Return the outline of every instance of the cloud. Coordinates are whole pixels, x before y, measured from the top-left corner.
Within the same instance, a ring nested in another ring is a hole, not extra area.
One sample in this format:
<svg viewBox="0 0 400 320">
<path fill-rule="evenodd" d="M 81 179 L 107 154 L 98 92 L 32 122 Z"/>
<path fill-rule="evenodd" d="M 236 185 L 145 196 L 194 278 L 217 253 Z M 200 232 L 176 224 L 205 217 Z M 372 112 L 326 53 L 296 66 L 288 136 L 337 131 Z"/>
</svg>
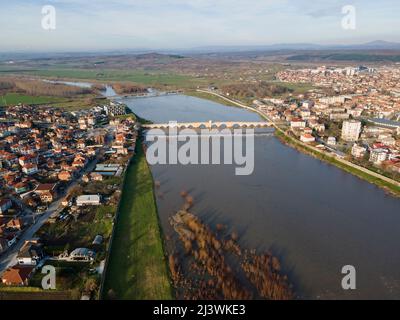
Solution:
<svg viewBox="0 0 400 320">
<path fill-rule="evenodd" d="M 14 48 L 34 48 L 38 50 L 69 50 L 136 48 L 178 48 L 207 45 L 262 44 L 289 42 L 321 42 L 339 39 L 364 38 L 382 36 L 389 34 L 393 36 L 393 30 L 398 30 L 400 23 L 395 14 L 400 8 L 400 2 L 396 0 L 382 0 L 378 2 L 370 0 L 326 0 L 322 1 L 308 0 L 92 0 L 24 0 L 12 1 L 0 0 L 0 26 L 3 30 L 0 34 L 1 50 L 10 50 Z M 340 27 L 341 9 L 344 4 L 354 4 L 357 8 L 359 27 L 353 34 L 345 33 Z M 40 10 L 42 5 L 53 4 L 57 11 L 57 29 L 53 32 L 45 32 L 40 27 L 41 14 Z"/>
</svg>

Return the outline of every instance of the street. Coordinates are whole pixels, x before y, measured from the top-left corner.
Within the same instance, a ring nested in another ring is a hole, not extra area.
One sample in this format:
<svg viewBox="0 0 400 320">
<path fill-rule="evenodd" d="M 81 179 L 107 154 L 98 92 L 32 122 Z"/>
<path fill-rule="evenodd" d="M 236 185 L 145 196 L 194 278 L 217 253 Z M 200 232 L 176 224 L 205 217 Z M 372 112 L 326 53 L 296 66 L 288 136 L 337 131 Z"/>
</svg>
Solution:
<svg viewBox="0 0 400 320">
<path fill-rule="evenodd" d="M 72 181 L 64 192 L 59 196 L 58 200 L 54 201 L 43 214 L 39 215 L 35 215 L 36 219 L 34 224 L 30 225 L 27 229 L 25 229 L 20 238 L 15 244 L 4 253 L 0 257 L 0 275 L 8 268 L 16 264 L 17 260 L 18 253 L 26 241 L 32 239 L 35 234 L 49 218 L 52 214 L 60 211 L 64 208 L 61 204 L 63 198 L 79 181 L 82 176 L 83 175 L 92 171 L 95 167 L 99 160 L 103 155 L 105 150 L 110 143 L 110 136 L 108 136 L 106 140 L 106 144 L 100 151 L 96 158 L 91 161 L 81 173 L 79 176 Z"/>
</svg>

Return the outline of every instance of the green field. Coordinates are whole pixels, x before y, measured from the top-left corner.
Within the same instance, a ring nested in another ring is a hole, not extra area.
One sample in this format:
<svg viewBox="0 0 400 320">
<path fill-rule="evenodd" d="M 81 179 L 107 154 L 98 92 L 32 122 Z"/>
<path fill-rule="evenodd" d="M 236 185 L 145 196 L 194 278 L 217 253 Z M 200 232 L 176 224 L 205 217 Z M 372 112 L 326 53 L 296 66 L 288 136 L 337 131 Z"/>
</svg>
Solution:
<svg viewBox="0 0 400 320">
<path fill-rule="evenodd" d="M 169 279 L 164 253 L 153 189 L 153 180 L 142 149 L 138 143 L 137 152 L 128 168 L 126 173 L 123 191 L 113 237 L 112 245 L 107 267 L 102 295 L 104 299 L 127 299 L 138 300 L 161 299 L 172 299 L 172 291 Z"/>
<path fill-rule="evenodd" d="M 20 103 L 27 104 L 38 104 L 55 103 L 59 103 L 65 101 L 65 99 L 57 97 L 41 96 L 29 96 L 16 93 L 8 93 L 5 95 L 0 96 L 0 106 L 3 106 L 16 105 Z"/>
<path fill-rule="evenodd" d="M 190 87 L 209 83 L 206 79 L 192 77 L 190 76 L 177 74 L 172 72 L 151 71 L 137 70 L 114 70 L 110 69 L 104 70 L 82 69 L 41 69 L 21 70 L 15 69 L 15 74 L 26 74 L 49 78 L 56 78 L 73 79 L 107 81 L 124 81 L 137 83 L 155 87 L 158 86 L 186 87 Z M 0 75 L 5 74 L 9 75 L 13 73 L 12 69 L 0 69 Z"/>
</svg>

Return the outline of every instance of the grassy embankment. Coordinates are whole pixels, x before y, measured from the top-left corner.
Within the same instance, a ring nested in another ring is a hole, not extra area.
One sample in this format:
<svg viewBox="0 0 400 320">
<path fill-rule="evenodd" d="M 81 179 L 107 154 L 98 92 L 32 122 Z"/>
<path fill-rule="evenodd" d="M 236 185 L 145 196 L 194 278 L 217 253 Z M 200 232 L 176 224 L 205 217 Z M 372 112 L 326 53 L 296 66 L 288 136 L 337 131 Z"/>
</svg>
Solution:
<svg viewBox="0 0 400 320">
<path fill-rule="evenodd" d="M 151 299 L 172 299 L 172 291 L 164 253 L 153 187 L 153 179 L 140 143 L 137 144 L 137 152 L 127 170 L 120 204 L 113 236 L 111 249 L 107 265 L 102 298 L 107 299 L 113 298 L 120 299 L 146 300 Z"/>
<path fill-rule="evenodd" d="M 208 94 L 203 92 L 199 92 L 194 90 L 188 90 L 183 92 L 185 93 L 183 94 L 190 96 L 197 97 L 203 99 L 209 100 L 223 105 L 235 107 L 239 107 L 238 106 L 228 101 L 214 95 Z"/>
<path fill-rule="evenodd" d="M 386 190 L 392 194 L 396 196 L 400 196 L 400 187 L 399 187 L 381 179 L 373 176 L 365 172 L 361 171 L 356 168 L 347 165 L 339 161 L 333 157 L 319 153 L 310 148 L 308 148 L 298 142 L 293 138 L 287 136 L 280 132 L 276 130 L 275 134 L 279 139 L 285 143 L 290 145 L 300 151 L 315 157 L 319 159 L 329 163 L 341 169 L 358 177 L 376 185 Z"/>
</svg>

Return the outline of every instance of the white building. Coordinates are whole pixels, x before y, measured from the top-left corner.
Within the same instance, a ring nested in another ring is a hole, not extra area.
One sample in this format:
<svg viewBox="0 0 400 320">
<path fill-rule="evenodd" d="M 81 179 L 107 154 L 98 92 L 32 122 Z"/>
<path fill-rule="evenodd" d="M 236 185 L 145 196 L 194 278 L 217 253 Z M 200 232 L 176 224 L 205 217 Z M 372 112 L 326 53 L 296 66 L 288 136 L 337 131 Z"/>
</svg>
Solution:
<svg viewBox="0 0 400 320">
<path fill-rule="evenodd" d="M 383 149 L 374 149 L 372 150 L 371 151 L 369 161 L 379 165 L 380 164 L 388 158 L 387 150 Z"/>
<path fill-rule="evenodd" d="M 329 138 L 328 136 L 327 143 L 328 145 L 332 146 L 336 146 L 337 142 L 335 137 L 330 136 Z"/>
<path fill-rule="evenodd" d="M 360 121 L 352 120 L 348 120 L 350 121 L 345 121 L 343 122 L 342 131 L 342 139 L 346 141 L 357 141 L 359 138 L 361 131 L 361 126 L 362 126 Z"/>
<path fill-rule="evenodd" d="M 94 205 L 100 205 L 100 196 L 98 195 L 82 195 L 77 197 L 76 202 L 77 206 Z"/>
<path fill-rule="evenodd" d="M 306 134 L 301 135 L 300 139 L 301 141 L 306 143 L 310 143 L 315 141 L 315 137 L 308 133 L 304 133 Z"/>
<path fill-rule="evenodd" d="M 356 144 L 354 144 L 351 151 L 352 156 L 354 156 L 356 158 L 362 158 L 365 154 L 367 150 L 365 147 L 360 146 Z"/>
<path fill-rule="evenodd" d="M 290 121 L 291 128 L 305 128 L 306 126 L 306 121 L 305 121 L 301 119 L 292 119 L 291 123 Z"/>
<path fill-rule="evenodd" d="M 25 174 L 30 175 L 36 174 L 38 171 L 37 165 L 35 164 L 27 163 L 29 164 L 24 165 L 22 168 L 22 170 Z"/>
<path fill-rule="evenodd" d="M 110 105 L 104 107 L 107 115 L 115 116 L 120 115 L 125 115 L 126 113 L 126 109 L 125 105 L 120 103 L 114 102 L 110 102 Z"/>
</svg>

